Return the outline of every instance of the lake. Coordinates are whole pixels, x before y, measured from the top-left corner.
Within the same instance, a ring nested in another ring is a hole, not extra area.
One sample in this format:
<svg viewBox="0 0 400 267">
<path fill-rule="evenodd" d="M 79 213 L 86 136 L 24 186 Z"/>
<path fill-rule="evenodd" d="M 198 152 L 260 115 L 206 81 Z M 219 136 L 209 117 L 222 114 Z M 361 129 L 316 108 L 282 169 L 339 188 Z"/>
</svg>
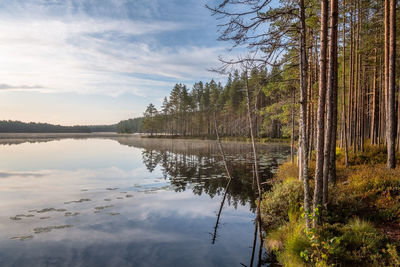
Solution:
<svg viewBox="0 0 400 267">
<path fill-rule="evenodd" d="M 250 144 L 242 143 L 223 143 L 233 178 L 218 223 L 217 217 L 228 179 L 225 174 L 217 143 L 213 141 L 157 139 L 132 137 L 93 138 L 1 139 L 0 147 L 0 266 L 213 266 L 249 266 L 252 254 L 255 226 L 255 188 Z M 258 145 L 260 157 L 260 173 L 263 181 L 271 178 L 278 165 L 285 161 L 289 153 L 289 147 L 281 144 Z M 268 262 L 268 254 L 262 249 L 262 262 Z M 258 258 L 256 254 L 255 267 Z"/>
</svg>

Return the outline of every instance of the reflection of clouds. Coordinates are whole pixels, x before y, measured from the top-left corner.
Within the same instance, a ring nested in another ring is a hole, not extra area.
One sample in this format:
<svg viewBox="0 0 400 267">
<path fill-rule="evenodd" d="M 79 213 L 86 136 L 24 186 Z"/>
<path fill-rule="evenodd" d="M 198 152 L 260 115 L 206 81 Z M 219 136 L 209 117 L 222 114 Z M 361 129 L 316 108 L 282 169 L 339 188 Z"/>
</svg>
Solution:
<svg viewBox="0 0 400 267">
<path fill-rule="evenodd" d="M 72 171 L 64 170 L 45 170 L 29 172 L 2 172 L 3 177 L 0 181 L 0 208 L 2 212 L 0 219 L 4 216 L 7 218 L 21 212 L 25 212 L 30 209 L 44 208 L 63 205 L 67 201 L 78 200 L 84 198 L 108 197 L 113 194 L 105 189 L 111 186 L 123 188 L 131 187 L 134 184 L 155 184 L 154 178 L 146 179 L 146 170 L 144 167 L 125 171 L 115 167 L 96 169 L 81 169 Z M 88 189 L 88 191 L 82 191 L 82 189 Z"/>
<path fill-rule="evenodd" d="M 134 212 L 131 215 L 137 219 L 146 220 L 150 218 L 155 214 L 159 217 L 179 217 L 191 219 L 199 219 L 209 217 L 215 218 L 217 209 L 217 204 L 220 198 L 214 199 L 210 199 L 207 195 L 195 196 L 189 191 L 179 193 L 163 191 L 165 192 L 160 192 L 156 195 L 151 195 L 135 194 Z M 249 214 L 248 207 L 241 206 L 236 210 L 232 207 L 227 206 L 223 209 L 231 212 L 226 213 L 227 218 L 240 218 L 244 214 L 243 219 L 248 219 Z M 133 209 L 129 207 L 123 207 L 123 214 L 129 213 Z"/>
<path fill-rule="evenodd" d="M 7 188 L 25 187 L 28 185 L 35 185 L 40 191 L 45 187 L 49 189 L 55 186 L 61 186 L 64 188 L 70 186 L 93 185 L 97 188 L 101 188 L 103 184 L 109 185 L 114 183 L 116 184 L 129 182 L 133 179 L 144 182 L 147 175 L 147 171 L 145 167 L 128 170 L 124 170 L 116 167 L 107 167 L 109 168 L 93 169 L 63 170 L 46 170 L 23 172 L 5 172 L 7 171 L 0 172 L 0 177 L 5 179 L 0 180 L 1 190 L 7 190 Z M 35 190 L 34 187 L 29 190 Z M 152 177 L 151 181 L 154 182 Z"/>
<path fill-rule="evenodd" d="M 160 191 L 154 195 L 147 195 L 141 192 L 134 192 L 134 198 L 120 203 L 114 202 L 113 211 L 118 211 L 122 215 L 110 216 L 105 213 L 94 214 L 90 208 L 86 206 L 84 212 L 75 218 L 55 217 L 53 213 L 51 221 L 42 222 L 38 227 L 68 224 L 75 225 L 71 228 L 55 230 L 50 233 L 42 233 L 27 241 L 0 241 L 0 258 L 4 252 L 4 259 L 17 257 L 23 262 L 32 262 L 38 266 L 45 264 L 45 259 L 60 259 L 60 263 L 67 262 L 66 266 L 75 266 L 83 263 L 87 266 L 159 266 L 160 259 L 164 266 L 187 266 L 188 261 L 193 266 L 220 266 L 219 262 L 210 263 L 210 258 L 219 259 L 223 262 L 239 262 L 246 258 L 250 237 L 247 233 L 251 218 L 250 212 L 245 209 L 238 212 L 227 206 L 222 220 L 228 224 L 222 227 L 221 236 L 227 242 L 221 242 L 214 246 L 210 245 L 209 234 L 211 226 L 215 219 L 216 206 L 214 201 L 205 196 L 194 196 L 189 192 L 177 193 L 169 191 Z M 19 230 L 16 235 L 29 234 L 29 230 Z M 35 226 L 33 222 L 32 225 L 25 224 L 24 229 L 31 229 Z M 18 251 L 9 251 L 13 247 L 20 247 Z M 92 207 L 99 203 L 91 203 Z"/>
<path fill-rule="evenodd" d="M 83 218 L 87 225 L 97 224 L 98 217 L 94 216 L 93 212 L 95 207 L 105 203 L 103 199 L 112 199 L 112 203 L 116 206 L 118 212 L 127 220 L 136 221 L 152 224 L 151 219 L 177 217 L 190 219 L 207 218 L 215 218 L 216 202 L 220 198 L 210 199 L 207 195 L 196 196 L 190 191 L 175 193 L 160 185 L 165 185 L 165 180 L 149 178 L 145 167 L 129 170 L 123 170 L 116 167 L 111 167 L 96 170 L 90 169 L 81 169 L 72 171 L 64 170 L 45 170 L 30 172 L 3 172 L 5 178 L 0 180 L 0 207 L 3 212 L 0 216 L 0 228 L 6 227 L 10 224 L 9 217 L 24 213 L 31 209 L 56 208 L 67 208 L 69 212 L 80 212 L 79 218 Z M 24 227 L 31 224 L 36 227 L 42 227 L 43 221 L 37 223 L 40 217 L 36 214 L 35 218 L 28 220 L 22 220 Z M 50 213 L 51 221 L 56 220 L 56 224 L 68 223 L 62 214 Z M 86 203 L 73 203 L 66 206 L 64 202 L 71 202 L 87 198 L 92 200 Z M 110 216 L 102 216 L 101 221 L 106 222 L 115 219 Z M 120 190 L 106 190 L 110 187 L 120 187 Z M 246 207 L 241 207 L 243 212 L 247 215 Z M 237 211 L 231 214 L 236 216 L 241 212 Z M 17 225 L 13 225 L 15 231 L 19 230 Z M 147 194 L 148 190 L 157 194 Z M 133 197 L 125 197 L 129 192 Z M 122 196 L 124 200 L 115 199 Z M 121 191 L 128 192 L 121 195 Z M 225 216 L 231 216 L 227 212 Z"/>
<path fill-rule="evenodd" d="M 177 242 L 188 238 L 178 233 L 169 233 L 158 231 L 155 228 L 150 231 L 147 229 L 143 229 L 139 227 L 135 228 L 129 228 L 129 227 L 122 229 L 114 226 L 110 231 L 104 231 L 104 227 L 98 230 L 89 228 L 90 227 L 80 228 L 75 226 L 67 230 L 61 231 L 54 230 L 50 233 L 42 233 L 41 236 L 47 235 L 46 239 L 53 241 L 67 241 L 69 240 L 80 244 L 81 245 L 98 244 L 103 242 L 118 243 L 122 243 L 155 242 Z M 34 237 L 37 239 L 38 235 Z"/>
<path fill-rule="evenodd" d="M 162 169 L 158 165 L 151 174 L 141 162 L 141 150 L 119 145 L 114 142 L 93 140 L 83 142 L 74 140 L 63 140 L 59 142 L 35 144 L 26 144 L 12 148 L 19 151 L 14 157 L 13 161 L 28 151 L 33 155 L 36 150 L 43 148 L 39 157 L 44 157 L 40 166 L 24 171 L 0 171 L 0 178 L 0 262 L 13 263 L 18 266 L 42 266 L 51 263 L 55 266 L 159 266 L 161 261 L 164 266 L 186 266 L 189 262 L 193 266 L 210 266 L 233 265 L 247 260 L 253 229 L 252 220 L 254 216 L 249 209 L 248 203 L 236 207 L 225 205 L 219 231 L 219 242 L 212 247 L 210 233 L 215 222 L 221 196 L 218 192 L 211 197 L 207 194 L 196 195 L 190 190 L 175 192 L 173 186 L 168 187 L 169 181 L 162 178 Z M 33 229 L 59 226 L 74 225 L 70 228 L 55 229 L 50 232 L 35 234 Z M 70 160 L 79 161 L 78 168 L 63 168 L 52 163 L 65 161 L 67 165 Z M 32 209 L 41 210 L 45 208 L 66 209 L 62 212 L 51 211 L 42 214 L 27 212 Z M 53 154 L 58 149 L 69 156 L 50 161 L 45 159 L 58 156 Z M 9 237 L 34 235 L 32 239 L 24 241 L 10 240 Z M 17 221 L 8 219 L 18 214 L 34 214 L 34 217 L 23 217 Z M 113 205 L 97 213 L 95 207 Z M 201 187 L 201 183 L 196 180 L 186 189 L 196 186 Z M 32 159 L 26 155 L 20 159 L 21 164 Z M 131 165 L 118 164 L 130 157 Z M 86 150 L 82 154 L 72 157 L 76 151 Z M 208 169 L 203 160 L 201 168 Z M 115 190 L 107 190 L 107 188 L 119 188 Z M 76 216 L 68 216 L 64 214 L 76 214 Z M 90 201 L 79 201 L 83 199 L 90 199 Z M 51 218 L 39 219 L 46 216 Z M 210 178 L 207 174 L 204 178 Z"/>
</svg>

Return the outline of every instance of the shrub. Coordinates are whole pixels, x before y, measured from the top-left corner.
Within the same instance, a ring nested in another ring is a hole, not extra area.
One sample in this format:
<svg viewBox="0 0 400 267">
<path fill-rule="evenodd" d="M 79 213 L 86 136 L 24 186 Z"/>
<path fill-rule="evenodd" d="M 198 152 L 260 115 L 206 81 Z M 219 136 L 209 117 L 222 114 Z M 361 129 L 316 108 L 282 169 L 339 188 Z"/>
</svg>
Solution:
<svg viewBox="0 0 400 267">
<path fill-rule="evenodd" d="M 297 179 L 298 177 L 298 166 L 295 165 L 290 162 L 286 162 L 279 166 L 279 167 L 275 175 L 274 176 L 275 179 L 283 181 L 283 180 L 290 179 Z"/>
<path fill-rule="evenodd" d="M 289 221 L 289 216 L 288 212 L 291 207 L 293 208 L 293 206 L 298 209 L 303 200 L 303 194 L 302 183 L 296 179 L 290 178 L 283 181 L 279 181 L 275 183 L 272 187 L 270 191 L 264 193 L 262 202 L 261 203 L 261 211 L 262 215 L 263 223 L 267 228 L 273 229 L 283 225 Z"/>
<path fill-rule="evenodd" d="M 347 170 L 347 181 L 338 183 L 337 187 L 330 187 L 329 209 L 330 211 L 327 218 L 330 223 L 340 222 L 344 223 L 354 216 L 363 217 L 375 222 L 390 221 L 400 221 L 400 169 L 389 170 L 383 165 L 375 165 L 369 166 L 363 165 L 361 166 L 352 167 Z"/>
<path fill-rule="evenodd" d="M 363 214 L 357 213 L 354 215 L 365 216 L 376 221 L 388 220 L 396 221 L 400 221 L 400 169 L 389 170 L 383 165 L 376 165 L 372 166 L 361 166 L 358 168 L 349 176 L 348 185 L 341 185 L 339 189 L 342 191 L 345 196 L 342 200 L 343 201 L 350 198 L 357 199 L 359 203 L 362 203 L 367 210 L 369 211 L 363 210 Z"/>
<path fill-rule="evenodd" d="M 383 250 L 384 253 L 386 253 L 387 257 L 388 266 L 400 266 L 400 254 L 394 245 L 388 244 L 387 243 L 386 249 Z"/>
</svg>

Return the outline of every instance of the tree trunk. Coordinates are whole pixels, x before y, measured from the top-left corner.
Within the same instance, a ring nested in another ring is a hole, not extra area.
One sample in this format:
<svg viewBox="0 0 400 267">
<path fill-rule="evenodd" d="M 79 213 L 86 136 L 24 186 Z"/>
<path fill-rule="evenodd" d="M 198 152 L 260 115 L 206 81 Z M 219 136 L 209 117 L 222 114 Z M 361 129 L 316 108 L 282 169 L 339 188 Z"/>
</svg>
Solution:
<svg viewBox="0 0 400 267">
<path fill-rule="evenodd" d="M 389 12 L 388 11 L 389 7 L 387 6 L 389 0 L 385 0 L 385 30 L 388 26 L 390 28 L 389 37 L 390 38 L 385 37 L 387 42 L 389 38 L 389 43 L 385 45 L 385 49 L 389 45 L 389 51 L 387 60 L 388 64 L 387 99 L 387 125 L 386 129 L 387 147 L 387 167 L 391 169 L 395 168 L 396 164 L 395 153 L 395 135 L 396 131 L 395 122 L 395 70 L 396 48 L 396 0 L 390 0 L 390 18 L 386 18 Z"/>
<path fill-rule="evenodd" d="M 306 216 L 306 226 L 307 230 L 310 226 L 310 223 L 308 215 L 310 214 L 310 209 L 309 205 L 310 199 L 309 195 L 308 162 L 308 149 L 307 126 L 306 124 L 307 118 L 307 67 L 308 67 L 306 51 L 306 32 L 305 15 L 305 11 L 304 0 L 299 0 L 300 14 L 300 122 L 300 126 L 301 136 L 300 134 L 301 142 L 301 153 L 302 165 L 301 163 L 302 171 L 302 177 L 299 177 L 303 180 L 304 198 L 304 209 Z"/>
<path fill-rule="evenodd" d="M 337 104 L 337 35 L 338 13 L 338 4 L 337 0 L 331 0 L 330 17 L 331 17 L 330 24 L 329 55 L 328 83 L 327 90 L 327 106 L 325 138 L 324 151 L 323 188 L 323 205 L 326 206 L 328 199 L 328 178 L 334 180 L 335 174 L 333 173 L 335 169 L 333 165 L 335 165 L 335 158 L 331 162 L 331 157 L 335 157 L 336 143 L 336 136 L 337 114 L 337 107 L 335 108 Z"/>
<path fill-rule="evenodd" d="M 373 76 L 372 93 L 372 102 L 371 127 L 370 140 L 372 145 L 376 145 L 377 143 L 378 118 L 379 110 L 378 112 L 379 104 L 378 99 L 379 99 L 377 87 L 377 48 L 375 48 L 374 51 L 374 72 Z"/>
<path fill-rule="evenodd" d="M 343 5 L 343 38 L 342 36 L 343 42 L 343 63 L 342 84 L 342 96 L 343 108 L 342 113 L 343 113 L 342 117 L 343 123 L 342 125 L 343 129 L 342 129 L 345 153 L 345 166 L 347 169 L 348 165 L 348 147 L 347 132 L 347 128 L 346 107 L 346 61 L 346 29 L 346 1 L 344 0 Z"/>
<path fill-rule="evenodd" d="M 257 220 L 259 227 L 260 245 L 261 247 L 263 242 L 261 228 L 262 223 L 261 216 L 261 212 L 260 208 L 262 195 L 261 184 L 261 183 L 258 171 L 259 170 L 257 152 L 255 142 L 255 138 L 253 130 L 252 115 L 250 103 L 250 98 L 248 82 L 247 69 L 246 72 L 246 95 L 247 101 L 248 117 L 248 121 L 250 130 L 250 134 L 252 143 L 252 147 L 254 160 L 254 168 L 257 184 L 258 191 L 257 206 Z M 259 266 L 261 263 L 261 251 L 259 254 Z"/>
<path fill-rule="evenodd" d="M 333 50 L 332 57 L 332 62 L 333 70 L 331 70 L 332 77 L 330 79 L 330 83 L 332 83 L 332 127 L 330 149 L 330 155 L 329 159 L 330 161 L 329 165 L 328 176 L 329 182 L 336 184 L 336 146 L 337 134 L 338 100 L 338 38 L 338 0 L 331 0 L 331 12 L 332 26 L 331 30 L 332 32 L 331 37 L 334 41 L 331 41 Z"/>
<path fill-rule="evenodd" d="M 315 185 L 314 194 L 313 211 L 314 209 L 313 215 L 314 219 L 313 222 L 314 226 L 320 225 L 321 221 L 319 212 L 316 211 L 320 209 L 322 203 L 323 183 L 324 150 L 324 131 L 326 86 L 327 60 L 327 49 L 328 19 L 328 0 L 321 0 L 321 27 L 320 38 L 321 42 L 320 47 L 320 62 L 319 85 L 318 110 L 317 113 L 317 135 L 316 158 Z"/>
<path fill-rule="evenodd" d="M 292 126 L 291 135 L 291 163 L 294 164 L 294 150 L 295 150 L 294 146 L 295 124 L 295 116 L 294 112 L 295 98 L 295 92 L 293 89 L 293 104 L 291 110 L 291 128 Z"/>
<path fill-rule="evenodd" d="M 349 71 L 350 69 L 349 82 L 349 98 L 348 105 L 349 124 L 348 135 L 350 138 L 350 145 L 352 145 L 354 141 L 353 136 L 353 100 L 354 78 L 354 26 L 353 19 L 354 21 L 353 12 L 353 6 L 351 6 L 350 15 L 350 58 L 349 62 L 350 66 Z"/>
</svg>

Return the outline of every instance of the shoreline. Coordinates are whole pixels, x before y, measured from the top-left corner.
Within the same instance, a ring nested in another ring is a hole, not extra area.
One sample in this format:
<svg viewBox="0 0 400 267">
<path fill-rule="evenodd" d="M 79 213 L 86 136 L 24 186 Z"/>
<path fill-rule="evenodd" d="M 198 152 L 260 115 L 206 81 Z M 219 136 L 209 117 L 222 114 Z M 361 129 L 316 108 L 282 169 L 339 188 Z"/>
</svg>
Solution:
<svg viewBox="0 0 400 267">
<path fill-rule="evenodd" d="M 169 135 L 154 135 L 144 134 L 139 136 L 142 138 L 150 138 L 171 139 L 180 139 L 199 140 L 216 140 L 215 136 L 191 136 Z M 261 144 L 266 143 L 281 143 L 286 144 L 290 143 L 291 139 L 289 138 L 256 138 L 256 142 Z M 251 138 L 249 137 L 242 137 L 224 136 L 226 137 L 221 137 L 221 141 L 228 142 L 247 142 L 245 143 L 251 142 Z"/>
<path fill-rule="evenodd" d="M 134 134 L 120 134 L 112 132 L 96 132 L 94 133 L 0 133 L 0 140 L 5 139 L 50 139 L 55 138 L 53 139 L 60 138 L 90 138 L 107 137 L 130 136 L 136 135 Z"/>
<path fill-rule="evenodd" d="M 124 138 L 134 138 L 153 139 L 176 140 L 183 140 L 206 141 L 215 141 L 216 139 L 211 136 L 207 137 L 199 136 L 182 136 L 154 135 L 152 136 L 148 134 L 138 133 L 127 133 L 105 132 L 96 132 L 92 133 L 0 133 L 0 141 L 21 140 L 63 139 L 74 138 L 78 139 L 95 138 L 109 138 L 113 139 Z M 256 139 L 256 144 L 275 144 L 290 145 L 290 139 L 264 138 L 260 138 Z M 251 142 L 250 138 L 242 137 L 224 137 L 220 140 L 224 142 L 252 143 Z"/>
</svg>

